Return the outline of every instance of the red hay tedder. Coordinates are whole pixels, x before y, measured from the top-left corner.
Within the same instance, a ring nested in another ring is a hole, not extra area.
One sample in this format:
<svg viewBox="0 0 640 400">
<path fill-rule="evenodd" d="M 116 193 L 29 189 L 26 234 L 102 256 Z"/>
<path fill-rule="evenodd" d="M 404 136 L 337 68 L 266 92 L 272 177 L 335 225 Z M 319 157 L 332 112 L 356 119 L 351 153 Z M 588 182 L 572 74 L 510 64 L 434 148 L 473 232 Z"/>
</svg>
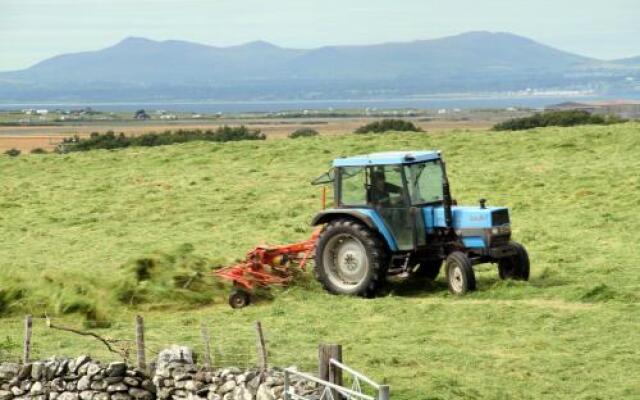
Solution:
<svg viewBox="0 0 640 400">
<path fill-rule="evenodd" d="M 234 288 L 229 297 L 229 303 L 232 308 L 241 308 L 247 306 L 250 302 L 250 294 L 258 287 L 266 287 L 272 285 L 286 285 L 291 281 L 295 273 L 293 267 L 304 271 L 307 261 L 313 258 L 316 242 L 321 230 L 316 228 L 309 240 L 291 244 L 274 246 L 259 246 L 247 253 L 245 260 L 235 265 L 216 270 L 215 275 L 221 279 L 233 282 Z"/>
</svg>

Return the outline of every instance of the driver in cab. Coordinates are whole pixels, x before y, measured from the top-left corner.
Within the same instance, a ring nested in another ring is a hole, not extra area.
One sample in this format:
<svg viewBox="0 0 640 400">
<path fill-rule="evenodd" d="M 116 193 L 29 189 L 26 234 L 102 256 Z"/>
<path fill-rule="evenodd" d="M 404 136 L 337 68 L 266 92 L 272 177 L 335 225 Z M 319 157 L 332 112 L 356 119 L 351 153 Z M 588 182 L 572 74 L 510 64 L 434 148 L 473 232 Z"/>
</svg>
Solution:
<svg viewBox="0 0 640 400">
<path fill-rule="evenodd" d="M 402 189 L 400 186 L 387 182 L 384 171 L 382 170 L 374 170 L 371 175 L 370 199 L 371 203 L 377 206 L 389 207 L 401 205 L 403 200 L 402 197 Z"/>
</svg>

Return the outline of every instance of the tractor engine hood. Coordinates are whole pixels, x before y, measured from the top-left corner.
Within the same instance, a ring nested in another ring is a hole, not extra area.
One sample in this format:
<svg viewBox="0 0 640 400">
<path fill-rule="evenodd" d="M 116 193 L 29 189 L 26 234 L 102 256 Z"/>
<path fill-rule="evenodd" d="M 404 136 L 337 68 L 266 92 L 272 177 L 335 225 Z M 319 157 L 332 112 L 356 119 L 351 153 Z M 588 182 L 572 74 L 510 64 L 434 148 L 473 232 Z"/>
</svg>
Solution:
<svg viewBox="0 0 640 400">
<path fill-rule="evenodd" d="M 504 207 L 488 207 L 484 208 L 469 206 L 452 206 L 452 227 L 458 236 L 461 237 L 466 246 L 471 248 L 480 247 L 490 247 L 491 237 L 498 236 L 508 239 L 510 235 L 510 224 L 508 208 Z M 433 232 L 435 228 L 443 228 L 447 227 L 445 219 L 445 211 L 443 206 L 436 206 L 423 208 L 425 223 L 428 232 Z"/>
<path fill-rule="evenodd" d="M 452 224 L 454 229 L 468 229 L 489 228 L 497 226 L 509 226 L 509 217 L 508 208 L 504 207 L 490 207 L 484 208 L 469 206 L 452 206 Z M 432 207 L 433 219 L 433 227 L 446 227 L 444 206 Z M 424 212 L 428 212 L 427 208 Z"/>
</svg>

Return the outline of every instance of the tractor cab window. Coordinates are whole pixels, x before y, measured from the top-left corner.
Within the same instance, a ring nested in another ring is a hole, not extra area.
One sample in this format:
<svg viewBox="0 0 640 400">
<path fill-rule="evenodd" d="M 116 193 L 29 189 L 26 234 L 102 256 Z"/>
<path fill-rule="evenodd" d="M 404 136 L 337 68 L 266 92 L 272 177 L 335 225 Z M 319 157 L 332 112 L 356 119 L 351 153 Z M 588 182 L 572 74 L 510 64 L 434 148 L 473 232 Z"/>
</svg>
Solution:
<svg viewBox="0 0 640 400">
<path fill-rule="evenodd" d="M 388 165 L 386 166 L 379 166 L 371 167 L 370 175 L 369 198 L 370 203 L 375 206 L 386 207 L 402 207 L 404 203 L 402 173 L 402 167 L 397 165 Z"/>
<path fill-rule="evenodd" d="M 405 207 L 405 190 L 403 190 L 402 166 L 398 165 L 388 165 L 386 166 L 356 167 L 345 167 L 341 168 L 340 177 L 340 182 L 341 204 L 348 206 L 362 206 L 366 205 L 370 206 L 386 208 Z"/>
<path fill-rule="evenodd" d="M 440 162 L 428 162 L 426 163 L 412 164 L 406 167 L 406 172 L 412 204 L 419 204 L 439 202 L 443 201 L 443 171 Z"/>
<path fill-rule="evenodd" d="M 348 206 L 359 206 L 367 204 L 366 187 L 367 178 L 366 175 L 366 171 L 364 167 L 342 167 L 340 174 L 340 185 L 341 203 Z"/>
<path fill-rule="evenodd" d="M 413 216 L 410 210 L 408 202 L 408 196 L 404 182 L 402 165 L 386 165 L 382 166 L 374 166 L 370 167 L 370 184 L 368 188 L 370 204 L 374 206 L 393 236 L 399 249 L 404 250 L 412 249 L 414 246 L 414 225 Z"/>
</svg>

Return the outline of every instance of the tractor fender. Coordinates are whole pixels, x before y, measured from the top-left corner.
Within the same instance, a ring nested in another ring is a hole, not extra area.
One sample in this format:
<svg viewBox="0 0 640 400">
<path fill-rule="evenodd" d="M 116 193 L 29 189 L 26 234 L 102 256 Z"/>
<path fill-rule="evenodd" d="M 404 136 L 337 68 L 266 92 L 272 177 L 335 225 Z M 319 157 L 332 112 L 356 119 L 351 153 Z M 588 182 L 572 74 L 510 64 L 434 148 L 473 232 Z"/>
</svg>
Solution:
<svg viewBox="0 0 640 400">
<path fill-rule="evenodd" d="M 391 251 L 397 251 L 397 244 L 391 232 L 382 219 L 376 210 L 365 208 L 362 209 L 358 208 L 356 209 L 329 209 L 319 212 L 313 219 L 311 225 L 315 226 L 329 223 L 336 219 L 342 219 L 346 218 L 355 220 L 363 224 L 373 231 L 379 233 L 384 240 Z"/>
</svg>

